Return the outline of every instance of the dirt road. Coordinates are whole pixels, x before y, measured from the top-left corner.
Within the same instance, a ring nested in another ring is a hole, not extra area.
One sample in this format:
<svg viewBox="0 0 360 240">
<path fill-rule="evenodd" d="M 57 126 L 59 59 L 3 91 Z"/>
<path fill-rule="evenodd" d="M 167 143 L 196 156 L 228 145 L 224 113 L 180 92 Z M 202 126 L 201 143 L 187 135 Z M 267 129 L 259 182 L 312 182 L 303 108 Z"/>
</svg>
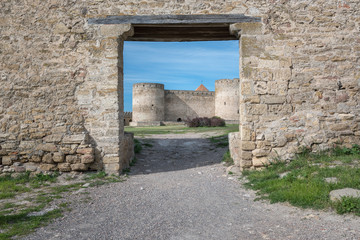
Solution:
<svg viewBox="0 0 360 240">
<path fill-rule="evenodd" d="M 64 217 L 57 220 L 24 239 L 141 239 L 200 240 L 270 239 L 360 239 L 360 218 L 349 216 L 339 216 L 334 213 L 319 212 L 311 210 L 304 210 L 281 204 L 270 204 L 266 202 L 256 201 L 254 192 L 244 189 L 236 177 L 226 175 L 224 166 L 221 162 L 221 158 L 226 149 L 218 148 L 202 134 L 191 133 L 153 136 L 140 140 L 145 144 L 136 164 L 131 170 L 129 179 L 125 182 L 106 185 L 101 187 L 88 189 L 89 193 L 88 201 L 79 201 L 84 196 L 74 195 L 68 197 L 74 203 L 71 205 L 72 211 L 66 212 Z"/>
</svg>

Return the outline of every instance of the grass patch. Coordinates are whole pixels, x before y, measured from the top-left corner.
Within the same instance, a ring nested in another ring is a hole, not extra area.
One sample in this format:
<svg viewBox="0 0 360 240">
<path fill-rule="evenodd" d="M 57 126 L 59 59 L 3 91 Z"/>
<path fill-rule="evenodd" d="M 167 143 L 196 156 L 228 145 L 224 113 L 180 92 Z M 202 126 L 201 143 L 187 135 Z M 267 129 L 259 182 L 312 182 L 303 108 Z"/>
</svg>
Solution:
<svg viewBox="0 0 360 240">
<path fill-rule="evenodd" d="M 338 214 L 352 213 L 358 216 L 360 216 L 360 198 L 346 197 L 344 197 L 340 200 L 342 201 L 337 201 L 334 205 L 335 208 Z"/>
<path fill-rule="evenodd" d="M 29 213 L 41 211 L 56 199 L 61 199 L 65 196 L 64 193 L 80 189 L 84 184 L 86 182 L 90 183 L 90 186 L 98 186 L 113 182 L 121 182 L 125 178 L 111 175 L 109 177 L 105 172 L 101 171 L 100 172 L 89 174 L 84 178 L 85 182 L 80 179 L 71 184 L 54 186 L 52 183 L 56 183 L 58 175 L 57 173 L 50 175 L 39 174 L 35 176 L 30 177 L 30 173 L 25 173 L 14 178 L 10 176 L 4 176 L 0 178 L 0 194 L 3 198 L 0 208 L 0 239 L 10 239 L 28 234 L 37 228 L 45 225 L 55 218 L 61 216 L 62 211 L 69 211 L 70 209 L 67 203 L 61 203 L 62 200 L 59 201 L 58 209 L 53 210 L 41 216 L 28 216 Z M 28 193 L 29 191 L 30 196 L 24 195 L 23 200 L 29 203 L 19 204 L 14 203 L 14 200 L 9 199 L 24 193 Z M 41 188 L 36 191 L 31 191 L 34 189 L 33 185 L 36 188 Z"/>
<path fill-rule="evenodd" d="M 230 166 L 234 164 L 234 162 L 232 158 L 231 159 L 230 151 L 227 151 L 223 156 L 222 161 L 228 166 Z"/>
<path fill-rule="evenodd" d="M 180 125 L 170 126 L 165 126 L 143 127 L 139 127 L 125 126 L 125 131 L 134 133 L 135 136 L 151 135 L 156 134 L 179 134 L 193 132 L 200 132 L 198 133 L 209 132 L 218 131 L 220 130 L 227 134 L 227 133 L 232 132 L 238 131 L 239 126 L 236 124 L 229 124 L 224 127 L 206 127 L 192 128 Z"/>
<path fill-rule="evenodd" d="M 288 202 L 295 206 L 305 208 L 322 209 L 335 208 L 339 213 L 346 212 L 352 212 L 356 213 L 360 207 L 360 200 L 349 199 L 345 199 L 335 204 L 330 201 L 329 196 L 330 191 L 345 188 L 351 188 L 360 189 L 360 168 L 359 164 L 360 154 L 355 150 L 343 150 L 335 149 L 320 153 L 311 153 L 305 151 L 297 155 L 295 159 L 289 163 L 277 161 L 273 162 L 261 171 L 244 171 L 243 174 L 249 180 L 245 185 L 249 188 L 256 190 L 260 199 L 268 199 L 271 203 L 280 202 Z M 335 177 L 338 181 L 334 183 L 325 182 L 325 178 Z M 347 211 L 343 209 L 352 209 Z M 279 176 L 283 173 L 283 177 Z"/>
<path fill-rule="evenodd" d="M 46 185 L 50 182 L 55 182 L 58 175 L 57 173 L 50 175 L 39 174 L 34 177 L 30 177 L 30 173 L 29 172 L 21 174 L 15 178 L 8 175 L 0 177 L 0 199 L 4 199 L 11 198 L 15 197 L 18 194 L 26 192 L 30 192 L 32 187 L 33 188 L 38 188 L 42 186 Z M 29 184 L 31 188 L 30 188 L 25 185 Z"/>
<path fill-rule="evenodd" d="M 53 219 L 61 216 L 62 209 L 56 209 L 47 213 L 42 216 L 27 216 L 31 212 L 39 211 L 44 207 L 42 206 L 34 208 L 29 208 L 24 210 L 20 213 L 11 215 L 0 215 L 0 227 L 3 231 L 0 234 L 0 239 L 13 239 L 14 236 L 23 236 L 28 234 L 32 232 L 37 228 L 45 225 L 49 223 Z"/>
<path fill-rule="evenodd" d="M 227 147 L 229 144 L 228 139 L 228 135 L 219 135 L 221 136 L 217 136 L 209 138 L 211 142 L 215 144 L 217 148 L 218 147 Z"/>
<path fill-rule="evenodd" d="M 142 149 L 142 145 L 140 141 L 138 139 L 134 139 L 134 152 L 136 153 L 140 153 Z"/>
</svg>

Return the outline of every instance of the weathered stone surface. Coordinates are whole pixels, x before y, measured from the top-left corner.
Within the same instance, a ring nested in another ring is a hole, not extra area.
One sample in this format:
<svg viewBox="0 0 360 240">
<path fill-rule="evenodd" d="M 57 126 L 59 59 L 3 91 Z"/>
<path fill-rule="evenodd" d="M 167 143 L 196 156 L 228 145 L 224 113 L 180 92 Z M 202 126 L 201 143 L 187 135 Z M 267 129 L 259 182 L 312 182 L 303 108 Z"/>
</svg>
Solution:
<svg viewBox="0 0 360 240">
<path fill-rule="evenodd" d="M 2 165 L 7 166 L 13 165 L 12 164 L 13 162 L 10 156 L 3 156 L 2 159 Z"/>
<path fill-rule="evenodd" d="M 61 134 L 52 134 L 50 135 L 49 135 L 43 138 L 44 141 L 48 143 L 57 143 L 61 142 L 63 135 Z"/>
<path fill-rule="evenodd" d="M 356 189 L 349 188 L 345 188 L 343 189 L 339 189 L 331 191 L 329 195 L 330 196 L 330 200 L 333 201 L 341 200 L 342 197 L 349 197 L 360 198 L 360 190 Z"/>
<path fill-rule="evenodd" d="M 32 163 L 25 163 L 24 166 L 26 171 L 33 172 L 37 171 L 38 169 L 38 167 L 39 165 Z"/>
<path fill-rule="evenodd" d="M 267 149 L 256 149 L 252 151 L 252 155 L 258 158 L 260 157 L 264 157 L 269 155 L 270 151 Z"/>
<path fill-rule="evenodd" d="M 37 163 L 41 162 L 41 156 L 33 155 L 30 160 L 32 162 Z"/>
<path fill-rule="evenodd" d="M 66 158 L 66 162 L 69 163 L 73 164 L 78 163 L 80 163 L 80 158 L 76 155 L 67 155 Z"/>
<path fill-rule="evenodd" d="M 94 162 L 94 156 L 89 154 L 84 154 L 86 155 L 82 155 L 81 158 L 81 163 L 84 163 L 85 164 Z"/>
<path fill-rule="evenodd" d="M 57 163 L 61 163 L 64 162 L 65 157 L 63 153 L 61 152 L 57 152 L 53 154 L 53 161 Z"/>
<path fill-rule="evenodd" d="M 254 167 L 261 167 L 269 164 L 270 163 L 268 158 L 266 157 L 262 157 L 264 158 L 253 158 L 252 162 Z"/>
<path fill-rule="evenodd" d="M 65 144 L 81 144 L 82 142 L 86 142 L 87 140 L 88 135 L 86 134 L 77 134 L 75 135 L 65 135 L 63 138 L 62 142 Z"/>
<path fill-rule="evenodd" d="M 88 170 L 88 166 L 86 164 L 80 163 L 76 163 L 78 164 L 71 164 L 71 170 L 74 171 L 86 171 Z"/>
<path fill-rule="evenodd" d="M 70 163 L 59 163 L 58 166 L 59 171 L 64 172 L 70 172 L 71 170 L 71 168 Z"/>
<path fill-rule="evenodd" d="M 239 166 L 240 164 L 240 159 L 241 159 L 239 155 L 240 151 L 239 146 L 240 148 L 240 143 L 239 132 L 232 132 L 234 133 L 229 133 L 228 137 L 229 141 L 229 150 L 232 157 L 234 161 L 234 164 Z"/>
<path fill-rule="evenodd" d="M 21 173 L 26 171 L 26 168 L 23 166 L 13 166 L 14 171 L 17 173 Z"/>
<path fill-rule="evenodd" d="M 269 95 L 271 96 L 266 96 L 262 97 L 263 101 L 263 103 L 270 104 L 282 104 L 286 102 L 286 97 L 284 96 L 275 96 Z"/>
<path fill-rule="evenodd" d="M 93 155 L 94 153 L 94 149 L 92 148 L 78 148 L 76 152 L 79 154 L 86 154 Z"/>
<path fill-rule="evenodd" d="M 45 171 L 54 171 L 58 170 L 57 165 L 55 164 L 40 164 L 40 170 Z"/>
<path fill-rule="evenodd" d="M 42 162 L 45 163 L 50 163 L 48 164 L 54 163 L 52 158 L 52 154 L 50 153 L 46 154 L 42 157 Z"/>
<path fill-rule="evenodd" d="M 45 143 L 47 144 L 43 144 L 37 145 L 37 148 L 35 149 L 40 150 L 47 152 L 53 152 L 57 151 L 57 148 L 55 144 L 49 143 Z"/>
<path fill-rule="evenodd" d="M 256 146 L 255 142 L 247 141 L 241 141 L 241 149 L 246 151 L 250 151 L 255 149 L 256 147 Z"/>
</svg>

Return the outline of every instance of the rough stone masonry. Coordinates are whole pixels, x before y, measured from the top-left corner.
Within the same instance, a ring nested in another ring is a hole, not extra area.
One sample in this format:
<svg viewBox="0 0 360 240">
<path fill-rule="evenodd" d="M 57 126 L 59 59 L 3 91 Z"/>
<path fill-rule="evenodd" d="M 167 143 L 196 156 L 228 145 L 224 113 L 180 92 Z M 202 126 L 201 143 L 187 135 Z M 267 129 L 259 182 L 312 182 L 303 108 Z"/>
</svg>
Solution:
<svg viewBox="0 0 360 240">
<path fill-rule="evenodd" d="M 315 151 L 331 147 L 335 144 L 349 145 L 360 142 L 360 99 L 359 95 L 360 81 L 359 61 L 360 55 L 360 3 L 356 0 L 139 0 L 52 0 L 48 1 L 34 0 L 1 0 L 0 7 L 0 155 L 3 170 L 12 171 L 11 166 L 21 163 L 28 169 L 71 171 L 84 171 L 90 169 L 104 169 L 109 173 L 118 173 L 128 162 L 132 155 L 132 136 L 123 132 L 123 42 L 137 31 L 131 23 L 119 24 L 89 24 L 89 19 L 101 19 L 109 16 L 200 15 L 235 14 L 261 20 L 230 23 L 229 32 L 239 39 L 240 53 L 240 102 L 239 106 L 240 120 L 239 132 L 231 135 L 231 151 L 237 165 L 241 168 L 261 166 L 276 156 L 289 160 L 303 145 Z"/>
</svg>

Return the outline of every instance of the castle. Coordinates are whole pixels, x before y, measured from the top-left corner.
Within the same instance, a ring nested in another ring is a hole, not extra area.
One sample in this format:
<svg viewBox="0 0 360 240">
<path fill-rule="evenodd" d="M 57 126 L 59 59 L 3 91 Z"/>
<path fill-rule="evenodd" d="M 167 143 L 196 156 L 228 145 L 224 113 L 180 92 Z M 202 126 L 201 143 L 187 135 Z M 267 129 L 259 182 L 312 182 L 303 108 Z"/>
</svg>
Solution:
<svg viewBox="0 0 360 240">
<path fill-rule="evenodd" d="M 202 83 L 195 91 L 175 90 L 165 90 L 163 84 L 153 83 L 137 83 L 133 85 L 133 118 L 130 126 L 157 125 L 165 124 L 163 122 L 180 122 L 197 117 L 210 117 L 217 116 L 233 123 L 238 123 L 239 117 L 239 79 L 223 79 L 215 81 L 215 91 L 209 91 Z"/>
</svg>

